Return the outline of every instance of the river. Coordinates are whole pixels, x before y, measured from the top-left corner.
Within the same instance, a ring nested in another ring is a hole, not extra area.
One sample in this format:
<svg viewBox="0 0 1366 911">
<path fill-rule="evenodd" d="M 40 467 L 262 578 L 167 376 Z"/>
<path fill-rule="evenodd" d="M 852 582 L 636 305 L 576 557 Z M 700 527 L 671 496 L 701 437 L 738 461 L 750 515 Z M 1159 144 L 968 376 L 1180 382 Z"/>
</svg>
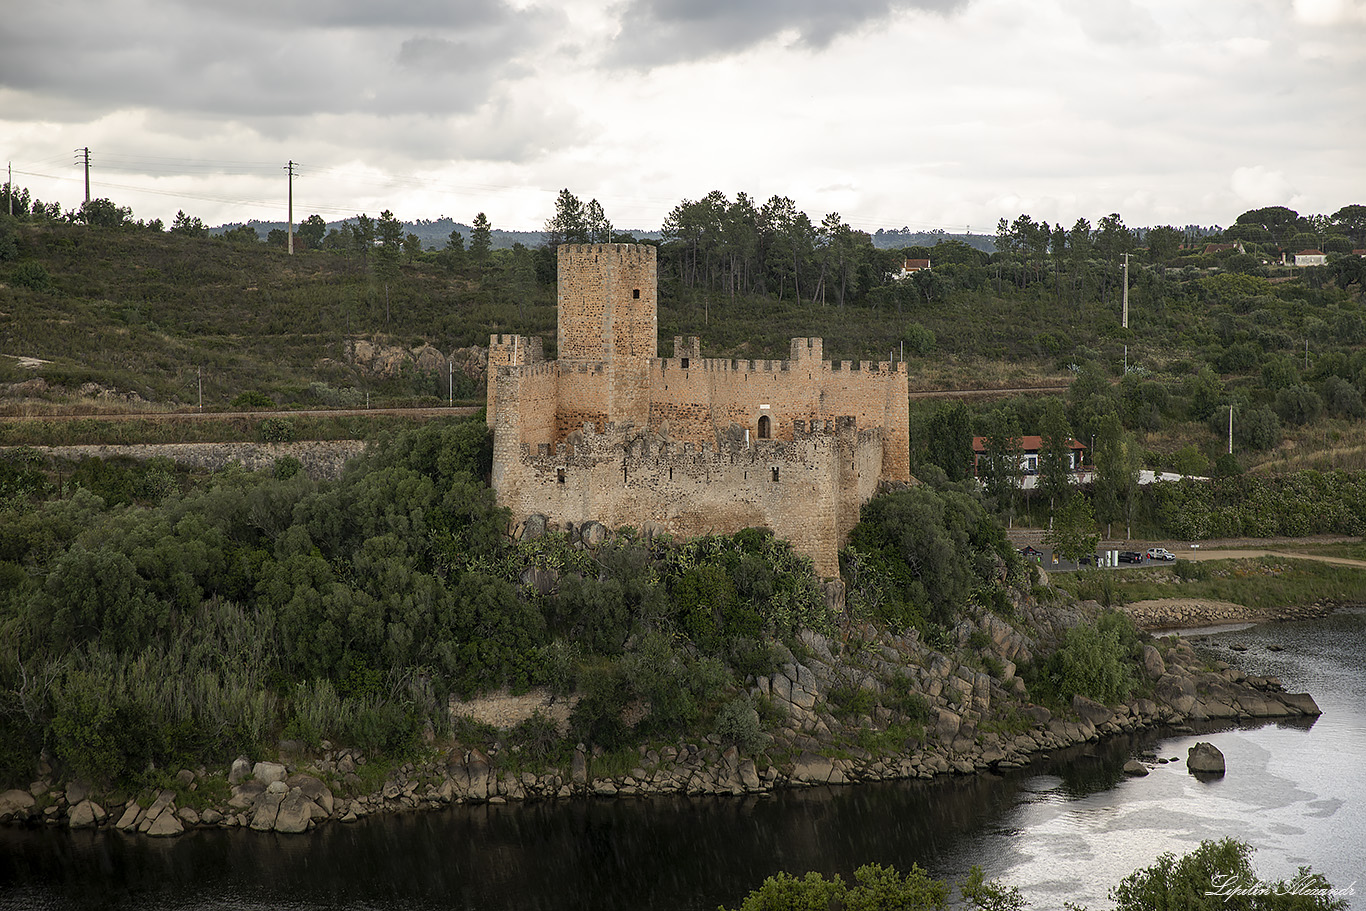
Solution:
<svg viewBox="0 0 1366 911">
<path fill-rule="evenodd" d="M 1252 673 L 1280 675 L 1288 690 L 1312 692 L 1325 714 L 1314 722 L 1223 728 L 1197 734 L 1149 733 L 1069 750 L 1004 776 L 990 775 L 782 792 L 769 797 L 584 801 L 465 807 L 325 827 L 307 836 L 202 830 L 172 841 L 49 829 L 0 829 L 0 909 L 374 909 L 709 909 L 738 905 L 747 891 L 778 870 L 849 874 L 862 863 L 919 864 L 938 877 L 960 878 L 973 863 L 1024 892 L 1034 909 L 1056 909 L 1067 899 L 1105 909 L 1109 887 L 1162 852 L 1185 853 L 1204 839 L 1236 836 L 1255 846 L 1254 865 L 1263 877 L 1289 878 L 1306 863 L 1340 887 L 1366 891 L 1366 672 L 1366 612 L 1352 612 L 1312 621 L 1210 631 L 1209 646 Z M 1226 755 L 1228 773 L 1216 781 L 1198 781 L 1184 769 L 1185 750 L 1199 738 L 1215 743 Z M 1132 757 L 1182 759 L 1158 765 L 1144 778 L 1126 778 L 1121 765 Z M 1351 907 L 1366 908 L 1358 893 Z"/>
</svg>

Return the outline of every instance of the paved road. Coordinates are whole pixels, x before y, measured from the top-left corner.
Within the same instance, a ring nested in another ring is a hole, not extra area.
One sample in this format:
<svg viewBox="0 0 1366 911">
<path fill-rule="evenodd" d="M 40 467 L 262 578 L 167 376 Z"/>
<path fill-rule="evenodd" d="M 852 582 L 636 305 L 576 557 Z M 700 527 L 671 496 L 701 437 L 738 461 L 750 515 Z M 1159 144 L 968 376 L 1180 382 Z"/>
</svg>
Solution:
<svg viewBox="0 0 1366 911">
<path fill-rule="evenodd" d="M 1290 559 L 1306 559 L 1332 564 L 1349 566 L 1366 569 L 1366 560 L 1256 548 L 1241 549 L 1221 548 L 1206 549 L 1202 548 L 1190 549 L 1185 545 L 1173 544 L 1168 546 L 1178 559 L 1198 561 L 1237 559 L 1250 559 L 1269 556 Z M 1040 566 L 1049 571 L 1074 571 L 1079 567 L 1075 564 L 1061 559 L 1055 564 L 1050 549 L 1033 545 L 1043 553 L 1037 558 Z M 1141 564 L 1119 564 L 1116 569 L 1129 569 L 1171 565 L 1168 561 L 1149 560 L 1145 558 Z M 1117 549 L 1121 550 L 1135 550 L 1143 554 L 1148 547 L 1134 547 Z"/>
</svg>

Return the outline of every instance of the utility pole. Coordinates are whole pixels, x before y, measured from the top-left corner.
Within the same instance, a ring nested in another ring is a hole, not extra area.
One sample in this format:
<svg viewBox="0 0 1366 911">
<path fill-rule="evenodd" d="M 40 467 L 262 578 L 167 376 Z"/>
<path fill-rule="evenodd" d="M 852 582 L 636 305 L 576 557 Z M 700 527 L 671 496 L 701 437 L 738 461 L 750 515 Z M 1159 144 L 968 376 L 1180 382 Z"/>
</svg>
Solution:
<svg viewBox="0 0 1366 911">
<path fill-rule="evenodd" d="M 84 200 L 87 205 L 90 201 L 90 151 L 88 147 L 84 147 L 75 151 L 82 161 L 84 165 L 85 195 Z"/>
<path fill-rule="evenodd" d="M 12 161 L 8 163 L 7 172 L 7 178 L 6 191 L 7 199 L 8 213 L 12 218 L 13 212 L 13 195 L 12 172 Z"/>
<path fill-rule="evenodd" d="M 203 410 L 202 395 L 202 365 L 197 367 L 198 387 L 198 409 L 201 413 Z"/>
<path fill-rule="evenodd" d="M 1127 329 L 1129 324 L 1128 317 L 1128 277 L 1129 253 L 1124 253 L 1123 275 L 1122 320 L 1122 327 Z"/>
<path fill-rule="evenodd" d="M 288 254 L 293 256 L 294 252 L 293 222 L 292 207 L 292 185 L 295 163 L 290 160 L 285 169 L 288 173 Z"/>
<path fill-rule="evenodd" d="M 453 407 L 453 361 L 448 358 L 448 404 Z"/>
<path fill-rule="evenodd" d="M 1233 405 L 1231 402 L 1229 408 L 1228 431 L 1227 453 L 1231 455 L 1233 446 Z"/>
</svg>

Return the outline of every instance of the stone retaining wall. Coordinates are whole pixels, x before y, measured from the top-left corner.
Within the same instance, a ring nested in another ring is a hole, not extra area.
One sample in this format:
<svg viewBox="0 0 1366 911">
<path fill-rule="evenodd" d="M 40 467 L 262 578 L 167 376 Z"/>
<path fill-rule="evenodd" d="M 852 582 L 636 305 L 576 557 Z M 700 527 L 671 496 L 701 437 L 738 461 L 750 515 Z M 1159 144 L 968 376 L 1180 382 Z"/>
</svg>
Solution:
<svg viewBox="0 0 1366 911">
<path fill-rule="evenodd" d="M 299 460 L 305 474 L 314 479 L 338 479 L 348 459 L 364 452 L 364 441 L 341 440 L 337 441 L 308 441 L 281 443 L 249 443 L 114 444 L 29 447 L 35 451 L 51 456 L 73 460 L 90 457 L 104 459 L 129 458 L 141 461 L 162 457 L 182 465 L 214 471 L 236 461 L 249 470 L 270 469 L 281 457 L 292 457 Z"/>
</svg>

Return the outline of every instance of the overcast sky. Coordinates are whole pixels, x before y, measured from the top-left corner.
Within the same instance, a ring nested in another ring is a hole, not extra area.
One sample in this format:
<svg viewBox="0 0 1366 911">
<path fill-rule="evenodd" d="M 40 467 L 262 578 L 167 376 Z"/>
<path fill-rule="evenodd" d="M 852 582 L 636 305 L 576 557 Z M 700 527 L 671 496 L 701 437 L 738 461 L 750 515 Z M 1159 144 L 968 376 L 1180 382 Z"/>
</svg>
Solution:
<svg viewBox="0 0 1366 911">
<path fill-rule="evenodd" d="M 68 208 L 80 205 L 84 185 L 72 149 L 90 148 L 92 192 L 168 222 L 180 208 L 211 223 L 285 218 L 286 161 L 296 161 L 295 220 L 316 212 L 330 219 L 388 208 L 405 221 L 446 215 L 467 223 L 482 210 L 498 228 L 540 229 L 560 187 L 599 201 L 618 228 L 656 228 L 676 203 L 715 191 L 790 196 L 815 220 L 834 210 L 856 228 L 935 227 L 991 233 L 998 218 L 1021 214 L 1066 223 L 1119 211 L 1128 225 L 1227 224 L 1247 208 L 1285 204 L 1306 215 L 1366 201 L 1366 0 L 636 0 L 553 3 L 534 0 L 325 0 L 239 0 L 211 5 L 198 0 L 32 0 L 8 4 L 0 22 L 0 154 L 13 163 L 16 183 Z"/>
</svg>

